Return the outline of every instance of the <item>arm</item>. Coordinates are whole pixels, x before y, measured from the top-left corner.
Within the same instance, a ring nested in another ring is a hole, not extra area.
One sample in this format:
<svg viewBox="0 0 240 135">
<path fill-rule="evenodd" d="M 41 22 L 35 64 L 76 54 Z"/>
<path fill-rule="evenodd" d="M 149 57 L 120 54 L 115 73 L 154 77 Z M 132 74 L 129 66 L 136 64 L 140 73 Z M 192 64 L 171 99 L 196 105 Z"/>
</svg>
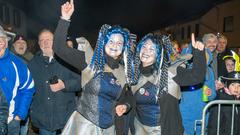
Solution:
<svg viewBox="0 0 240 135">
<path fill-rule="evenodd" d="M 177 75 L 172 79 L 181 86 L 188 86 L 195 85 L 201 83 L 205 82 L 204 81 L 205 76 L 206 72 L 206 60 L 204 46 L 201 42 L 195 42 L 194 34 L 193 36 L 192 34 L 192 38 L 193 54 L 193 68 L 191 69 L 187 69 L 182 67 L 178 67 L 177 70 Z"/>
<path fill-rule="evenodd" d="M 1 89 L 0 90 L 0 133 L 1 135 L 5 135 L 7 132 L 7 126 L 8 110 L 8 105 L 5 97 Z"/>
<path fill-rule="evenodd" d="M 30 72 L 26 66 L 23 67 L 25 68 L 20 75 L 19 73 L 20 82 L 18 96 L 20 99 L 19 101 L 18 108 L 17 112 L 15 116 L 17 117 L 17 116 L 22 120 L 24 120 L 26 117 L 28 113 L 29 108 L 32 101 L 32 97 L 35 91 L 34 84 L 34 82 L 30 73 Z"/>
<path fill-rule="evenodd" d="M 118 116 L 120 116 L 124 114 L 124 113 L 128 113 L 134 105 L 133 106 L 134 102 L 134 98 L 131 90 L 131 87 L 126 84 L 124 87 L 120 97 L 119 98 L 116 108 L 116 112 Z"/>
<path fill-rule="evenodd" d="M 73 1 L 71 0 L 71 3 L 67 2 L 64 4 L 63 4 L 61 8 L 62 16 L 58 23 L 56 30 L 55 29 L 53 48 L 54 52 L 62 59 L 79 70 L 80 71 L 82 71 L 87 65 L 85 61 L 85 56 L 84 52 L 74 49 L 66 47 L 66 40 L 68 29 L 70 24 L 70 20 L 69 20 L 74 10 L 74 8 Z"/>
<path fill-rule="evenodd" d="M 80 75 L 73 72 L 69 70 L 67 73 L 68 75 L 64 80 L 65 87 L 65 91 L 68 92 L 75 92 L 80 90 L 81 88 L 81 86 L 80 81 L 81 83 Z"/>
</svg>

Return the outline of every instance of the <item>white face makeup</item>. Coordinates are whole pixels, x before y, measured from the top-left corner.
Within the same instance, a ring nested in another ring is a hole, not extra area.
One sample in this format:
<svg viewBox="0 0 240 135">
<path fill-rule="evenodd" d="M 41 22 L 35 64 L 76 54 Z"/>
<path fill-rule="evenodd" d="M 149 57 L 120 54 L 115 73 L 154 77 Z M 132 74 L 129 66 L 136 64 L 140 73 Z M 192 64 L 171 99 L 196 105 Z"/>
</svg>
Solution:
<svg viewBox="0 0 240 135">
<path fill-rule="evenodd" d="M 23 55 L 26 51 L 27 47 L 27 45 L 26 41 L 22 40 L 18 40 L 12 45 L 14 46 L 14 50 L 15 50 L 17 54 Z"/>
<path fill-rule="evenodd" d="M 143 67 L 149 66 L 153 64 L 156 60 L 156 47 L 150 39 L 148 39 L 143 45 L 140 52 L 140 59 L 143 65 Z"/>
<path fill-rule="evenodd" d="M 236 96 L 240 96 L 240 83 L 231 83 L 229 86 L 229 90 L 231 94 Z"/>
<path fill-rule="evenodd" d="M 121 54 L 123 49 L 124 39 L 122 35 L 120 34 L 112 34 L 109 39 L 109 40 L 105 46 L 105 51 L 107 55 L 115 59 L 117 59 Z"/>
</svg>

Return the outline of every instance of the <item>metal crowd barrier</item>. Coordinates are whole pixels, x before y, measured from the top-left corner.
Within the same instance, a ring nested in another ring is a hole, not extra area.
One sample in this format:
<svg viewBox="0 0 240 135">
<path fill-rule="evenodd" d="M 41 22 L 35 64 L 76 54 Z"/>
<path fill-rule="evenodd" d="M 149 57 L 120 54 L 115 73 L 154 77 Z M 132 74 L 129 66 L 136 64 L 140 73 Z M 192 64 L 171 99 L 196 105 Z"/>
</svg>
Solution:
<svg viewBox="0 0 240 135">
<path fill-rule="evenodd" d="M 217 126 L 217 135 L 219 135 L 220 121 L 221 109 L 221 105 L 232 105 L 232 112 L 231 129 L 231 135 L 233 135 L 234 119 L 235 118 L 234 114 L 234 110 L 236 105 L 240 105 L 240 100 L 216 100 L 209 102 L 204 108 L 202 114 L 202 118 L 201 120 L 197 120 L 195 121 L 194 134 L 196 134 L 196 128 L 197 124 L 201 124 L 201 135 L 206 135 L 206 123 L 205 121 L 208 109 L 212 107 L 214 105 L 218 105 L 218 109 Z"/>
</svg>

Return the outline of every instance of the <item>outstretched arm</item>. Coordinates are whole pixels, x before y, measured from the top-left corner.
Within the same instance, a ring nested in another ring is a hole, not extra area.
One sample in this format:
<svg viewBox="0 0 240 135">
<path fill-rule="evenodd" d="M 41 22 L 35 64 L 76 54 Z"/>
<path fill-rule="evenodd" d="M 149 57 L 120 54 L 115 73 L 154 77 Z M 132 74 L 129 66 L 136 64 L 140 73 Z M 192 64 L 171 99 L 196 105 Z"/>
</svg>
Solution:
<svg viewBox="0 0 240 135">
<path fill-rule="evenodd" d="M 194 33 L 193 35 L 192 33 L 192 37 L 193 55 L 193 68 L 191 69 L 187 69 L 182 67 L 178 67 L 177 70 L 177 75 L 173 78 L 175 82 L 176 82 L 181 86 L 186 86 L 195 85 L 201 83 L 205 82 L 204 81 L 205 76 L 206 72 L 206 59 L 205 55 L 204 44 L 198 41 L 195 41 Z"/>
<path fill-rule="evenodd" d="M 70 23 L 70 19 L 73 13 L 74 9 L 74 5 L 73 0 L 70 0 L 70 2 L 67 2 L 61 6 L 61 14 L 62 14 L 61 18 L 58 23 L 57 27 L 55 31 L 54 38 L 54 42 L 53 49 L 56 54 L 62 59 L 74 67 L 81 71 L 87 66 L 86 62 L 85 61 L 85 53 L 81 51 L 75 49 L 69 48 L 66 45 L 66 39 L 68 30 Z"/>
</svg>

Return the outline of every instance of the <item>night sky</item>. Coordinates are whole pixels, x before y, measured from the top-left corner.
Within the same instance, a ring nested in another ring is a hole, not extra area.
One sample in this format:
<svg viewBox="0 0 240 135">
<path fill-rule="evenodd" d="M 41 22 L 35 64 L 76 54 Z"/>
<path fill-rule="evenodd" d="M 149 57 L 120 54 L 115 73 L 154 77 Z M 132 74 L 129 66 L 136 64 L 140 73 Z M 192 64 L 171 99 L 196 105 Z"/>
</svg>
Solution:
<svg viewBox="0 0 240 135">
<path fill-rule="evenodd" d="M 72 18 L 71 26 L 69 31 L 70 35 L 77 36 L 84 36 L 91 39 L 96 39 L 98 31 L 102 24 L 106 23 L 111 25 L 118 24 L 129 29 L 133 33 L 142 36 L 149 32 L 159 29 L 162 27 L 172 24 L 176 24 L 177 22 L 190 19 L 196 16 L 202 15 L 217 4 L 227 0 L 75 0 L 75 11 Z M 24 10 L 26 12 L 27 16 L 49 28 L 50 27 L 55 28 L 60 15 L 60 5 L 67 1 L 63 0 L 11 0 L 13 4 Z"/>
</svg>

